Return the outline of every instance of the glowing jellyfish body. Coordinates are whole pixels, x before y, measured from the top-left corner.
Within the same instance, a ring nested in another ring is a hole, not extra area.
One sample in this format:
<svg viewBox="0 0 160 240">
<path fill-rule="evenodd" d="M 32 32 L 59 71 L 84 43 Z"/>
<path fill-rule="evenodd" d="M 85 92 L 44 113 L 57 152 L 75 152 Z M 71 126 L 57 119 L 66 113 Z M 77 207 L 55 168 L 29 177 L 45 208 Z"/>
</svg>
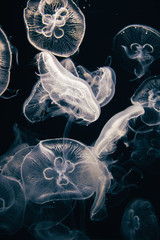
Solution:
<svg viewBox="0 0 160 240">
<path fill-rule="evenodd" d="M 154 76 L 146 79 L 138 88 L 133 95 L 131 99 L 131 102 L 134 104 L 139 104 L 143 106 L 145 110 L 145 113 L 141 118 L 144 123 L 150 126 L 157 125 L 160 123 L 160 76 Z"/>
<path fill-rule="evenodd" d="M 82 79 L 86 80 L 87 82 L 90 86 L 97 100 L 101 107 L 105 106 L 113 97 L 115 93 L 116 76 L 114 70 L 110 67 L 101 67 L 97 70 L 92 72 L 90 72 L 83 67 L 81 66 L 77 66 L 77 71 L 79 75 Z"/>
<path fill-rule="evenodd" d="M 27 30 L 27 34 L 29 42 L 36 48 L 42 51 L 45 50 L 50 51 L 54 54 L 60 56 L 67 57 L 74 54 L 78 49 L 83 39 L 85 32 L 85 18 L 82 12 L 72 0 L 39 0 L 41 1 L 28 0 L 27 6 L 24 10 L 24 19 L 26 26 Z"/>
<path fill-rule="evenodd" d="M 148 200 L 142 199 L 134 199 L 136 200 L 130 202 L 126 208 L 123 215 L 122 219 L 121 228 L 124 239 L 129 240 L 158 240 L 160 236 L 159 227 L 158 221 L 156 216 L 152 205 Z"/>
<path fill-rule="evenodd" d="M 0 27 L 0 95 L 2 95 L 5 91 L 7 88 L 9 84 L 10 78 L 10 71 L 12 59 L 12 56 L 10 44 L 8 40 L 6 35 L 2 29 Z"/>
<path fill-rule="evenodd" d="M 21 185 L 20 186 L 19 182 L 11 178 L 1 175 L 0 176 L 0 234 L 13 234 L 16 232 L 22 227 L 24 214 L 25 206 L 25 200 Z"/>
<path fill-rule="evenodd" d="M 148 129 L 148 130 L 143 129 L 145 128 L 138 129 L 138 131 L 135 136 L 133 146 L 133 150 L 131 156 L 132 161 L 139 167 L 147 172 L 152 175 L 159 174 L 160 172 L 160 160 L 159 162 L 160 156 L 160 148 L 159 150 L 160 142 L 160 135 L 159 126 L 157 127 Z"/>
<path fill-rule="evenodd" d="M 84 80 L 79 78 L 75 76 L 64 68 L 56 58 L 52 55 L 46 52 L 41 52 L 37 57 L 38 65 L 40 73 L 40 81 L 33 89 L 31 94 L 24 104 L 23 111 L 25 116 L 32 122 L 38 121 L 44 118 L 48 116 L 52 117 L 60 115 L 66 115 L 73 116 L 73 120 L 88 124 L 97 120 L 100 114 L 100 107 L 88 84 Z"/>
<path fill-rule="evenodd" d="M 95 156 L 100 157 L 100 155 L 107 154 L 109 154 L 115 151 L 117 141 L 124 136 L 127 132 L 128 127 L 128 123 L 130 119 L 136 118 L 144 113 L 144 110 L 142 106 L 140 105 L 133 105 L 120 112 L 115 115 L 106 123 L 101 132 L 92 149 L 92 150 L 95 155 Z"/>
<path fill-rule="evenodd" d="M 114 38 L 113 45 L 113 49 L 119 61 L 125 69 L 135 74 L 137 78 L 141 77 L 145 74 L 152 62 L 158 58 L 159 58 L 160 46 L 160 32 L 153 28 L 148 26 L 135 24 L 127 26 L 117 33 L 115 37 Z"/>
<path fill-rule="evenodd" d="M 22 177 L 27 200 L 28 199 L 35 203 L 42 204 L 50 201 L 74 199 L 86 199 L 91 197 L 96 192 L 95 199 L 92 206 L 90 215 L 91 219 L 101 218 L 103 214 L 101 210 L 105 211 L 104 204 L 105 198 L 105 194 L 108 190 L 110 186 L 111 176 L 107 168 L 104 163 L 98 161 L 94 156 L 88 147 L 77 141 L 69 139 L 55 139 L 51 140 L 45 140 L 40 142 L 24 159 L 22 166 Z"/>
</svg>

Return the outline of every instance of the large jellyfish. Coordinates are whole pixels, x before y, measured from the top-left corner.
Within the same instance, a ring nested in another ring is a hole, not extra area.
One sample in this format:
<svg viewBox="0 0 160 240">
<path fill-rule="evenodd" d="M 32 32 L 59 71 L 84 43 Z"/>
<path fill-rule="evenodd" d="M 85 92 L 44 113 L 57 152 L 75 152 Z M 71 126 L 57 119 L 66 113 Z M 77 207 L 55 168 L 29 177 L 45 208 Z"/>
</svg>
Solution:
<svg viewBox="0 0 160 240">
<path fill-rule="evenodd" d="M 86 199 L 91 197 L 96 192 L 95 199 L 91 208 L 90 217 L 93 220 L 99 220 L 105 217 L 106 213 L 105 202 L 105 194 L 109 189 L 112 176 L 109 172 L 105 163 L 98 161 L 88 147 L 81 143 L 75 140 L 65 138 L 61 139 L 54 139 L 41 141 L 24 159 L 22 166 L 22 178 L 26 196 L 26 198 L 35 203 L 42 204 L 51 201 L 74 199 Z"/>
<path fill-rule="evenodd" d="M 124 239 L 129 240 L 157 240 L 160 238 L 160 234 L 158 220 L 156 216 L 152 205 L 151 202 L 145 199 L 138 198 L 130 202 L 127 206 L 124 212 L 122 219 L 121 228 Z"/>
<path fill-rule="evenodd" d="M 55 56 L 46 52 L 42 52 L 37 55 L 38 66 L 40 73 L 40 80 L 34 87 L 31 94 L 25 102 L 23 106 L 23 111 L 25 116 L 29 121 L 34 122 L 43 120 L 50 116 L 51 117 L 66 114 L 73 117 L 76 121 L 88 124 L 97 120 L 100 114 L 100 107 L 92 91 L 86 81 L 75 76 L 61 65 L 58 61 Z"/>
<path fill-rule="evenodd" d="M 150 126 L 159 125 L 160 121 L 160 76 L 153 76 L 148 78 L 140 85 L 131 98 L 131 102 L 134 104 L 139 104 L 143 106 L 145 110 L 145 114 L 141 116 L 142 121 L 146 124 Z"/>
<path fill-rule="evenodd" d="M 105 125 L 102 130 L 92 149 L 93 152 L 95 156 L 96 156 L 99 158 L 104 155 L 109 154 L 115 151 L 117 141 L 124 136 L 127 132 L 128 127 L 128 123 L 130 119 L 136 118 L 143 114 L 144 114 L 144 110 L 142 106 L 140 105 L 133 105 L 129 107 L 113 116 Z"/>
<path fill-rule="evenodd" d="M 9 84 L 10 80 L 10 71 L 12 60 L 12 56 L 11 47 L 7 37 L 3 30 L 0 27 L 0 96 L 5 92 Z"/>
<path fill-rule="evenodd" d="M 156 126 L 156 127 L 148 129 L 147 129 L 144 127 L 140 128 L 135 135 L 133 146 L 133 150 L 131 156 L 131 160 L 138 166 L 147 172 L 152 175 L 158 175 L 160 172 L 160 148 L 159 150 L 160 142 L 160 130 L 159 126 Z"/>
<path fill-rule="evenodd" d="M 30 43 L 36 48 L 42 51 L 44 50 L 49 51 L 56 55 L 60 56 L 67 57 L 74 54 L 78 49 L 83 39 L 85 32 L 85 18 L 83 14 L 74 1 L 70 0 L 39 0 L 41 1 L 28 0 L 27 6 L 24 10 L 24 20 L 26 25 L 27 31 L 27 36 Z"/>
<path fill-rule="evenodd" d="M 147 71 L 149 67 L 153 61 L 160 57 L 159 53 L 160 51 L 160 32 L 153 28 L 148 26 L 136 24 L 131 25 L 127 26 L 118 32 L 114 38 L 113 45 L 113 49 L 119 61 L 125 69 L 135 74 L 137 78 L 139 78 L 143 76 Z"/>
<path fill-rule="evenodd" d="M 11 178 L 1 175 L 0 176 L 0 234 L 13 234 L 19 230 L 22 227 L 25 208 L 25 199 L 23 191 L 21 186 L 18 181 L 15 180 Z"/>
</svg>

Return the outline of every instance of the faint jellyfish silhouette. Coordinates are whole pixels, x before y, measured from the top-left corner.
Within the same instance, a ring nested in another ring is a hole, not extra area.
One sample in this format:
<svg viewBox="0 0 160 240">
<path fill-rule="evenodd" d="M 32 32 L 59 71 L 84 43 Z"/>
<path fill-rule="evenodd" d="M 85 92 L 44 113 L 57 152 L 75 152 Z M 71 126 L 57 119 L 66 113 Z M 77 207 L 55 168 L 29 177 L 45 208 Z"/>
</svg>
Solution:
<svg viewBox="0 0 160 240">
<path fill-rule="evenodd" d="M 117 57 L 117 58 L 124 68 L 130 72 L 135 74 L 137 78 L 139 78 L 143 76 L 147 71 L 150 65 L 151 65 L 153 61 L 159 58 L 160 46 L 160 32 L 153 28 L 148 26 L 136 24 L 131 25 L 127 26 L 117 33 L 113 41 L 113 49 Z"/>
<path fill-rule="evenodd" d="M 78 73 L 75 65 L 71 59 L 72 58 L 66 58 L 64 59 L 60 62 L 63 67 L 74 75 L 74 76 L 79 77 L 79 74 Z"/>
<path fill-rule="evenodd" d="M 72 240 L 70 239 L 77 240 L 89 240 L 89 238 L 82 232 L 78 230 L 70 230 L 70 228 L 69 227 L 61 223 L 53 227 L 46 227 L 45 229 L 41 230 L 39 230 L 39 227 L 38 224 L 35 228 L 34 235 L 36 240 L 55 240 Z M 40 224 L 45 224 L 46 226 L 45 222 L 41 222 Z"/>
<path fill-rule="evenodd" d="M 74 54 L 78 50 L 81 43 L 83 39 L 85 32 L 85 18 L 83 14 L 76 4 L 71 0 L 38 0 L 40 1 L 29 0 L 25 9 L 24 10 L 24 19 L 27 30 L 27 36 L 30 43 L 36 48 L 42 51 L 44 50 L 49 51 L 58 56 L 67 57 Z"/>
<path fill-rule="evenodd" d="M 151 202 L 145 199 L 138 198 L 128 203 L 127 207 L 126 207 L 122 218 L 121 229 L 123 237 L 127 240 L 158 240 L 160 237 L 159 224 L 152 205 Z"/>
<path fill-rule="evenodd" d="M 18 181 L 15 180 L 11 178 L 1 175 L 0 176 L 0 234 L 13 234 L 19 230 L 22 227 L 25 208 L 25 200 L 23 191 L 21 186 Z"/>
<path fill-rule="evenodd" d="M 46 52 L 42 52 L 37 55 L 37 60 L 40 73 L 40 82 L 35 85 L 30 96 L 25 102 L 23 108 L 24 115 L 32 122 L 43 120 L 49 117 L 52 117 L 60 115 L 66 115 L 73 116 L 73 120 L 79 123 L 88 124 L 97 120 L 100 114 L 100 107 L 89 86 L 84 80 L 77 77 L 63 67 L 54 56 Z"/>
<path fill-rule="evenodd" d="M 143 106 L 145 110 L 145 113 L 141 118 L 144 123 L 150 126 L 157 125 L 159 125 L 160 121 L 160 76 L 155 76 L 147 78 L 145 81 L 142 82 L 142 83 L 135 92 L 131 98 L 131 102 L 134 104 L 139 104 Z"/>
<path fill-rule="evenodd" d="M 65 138 L 61 139 L 45 140 L 40 142 L 24 159 L 22 166 L 22 176 L 26 197 L 28 199 L 35 203 L 42 204 L 51 201 L 74 199 L 86 199 L 91 197 L 95 192 L 96 194 L 90 213 L 91 220 L 98 220 L 106 216 L 105 199 L 105 194 L 109 189 L 112 176 L 109 172 L 105 163 L 98 161 L 87 146 L 75 140 Z"/>
<path fill-rule="evenodd" d="M 127 132 L 128 128 L 128 123 L 130 119 L 136 118 L 143 114 L 144 112 L 144 110 L 142 106 L 140 105 L 133 105 L 116 114 L 106 123 L 101 132 L 98 138 L 94 144 L 92 148 L 92 151 L 94 155 L 100 159 L 101 159 L 101 156 L 110 154 L 114 152 L 116 148 L 116 144 L 118 140 L 124 136 Z"/>
<path fill-rule="evenodd" d="M 5 92 L 9 84 L 10 80 L 10 71 L 12 60 L 12 53 L 10 44 L 6 35 L 2 29 L 0 27 L 0 96 Z"/>
<path fill-rule="evenodd" d="M 140 129 L 138 129 L 138 131 L 135 135 L 133 146 L 133 150 L 131 156 L 131 160 L 139 167 L 147 172 L 152 175 L 158 175 L 160 172 L 160 161 L 159 163 L 160 156 L 160 152 L 159 148 L 160 144 L 160 130 L 159 126 L 156 126 L 156 127 L 148 129 L 145 129 L 145 127 L 143 127 Z"/>
</svg>

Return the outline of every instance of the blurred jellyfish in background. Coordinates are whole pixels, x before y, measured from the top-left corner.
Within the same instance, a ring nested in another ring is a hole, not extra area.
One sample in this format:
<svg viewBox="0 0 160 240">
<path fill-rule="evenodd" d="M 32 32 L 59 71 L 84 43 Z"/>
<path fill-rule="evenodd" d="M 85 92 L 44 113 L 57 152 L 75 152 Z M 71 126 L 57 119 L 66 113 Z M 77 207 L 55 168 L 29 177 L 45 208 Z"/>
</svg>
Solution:
<svg viewBox="0 0 160 240">
<path fill-rule="evenodd" d="M 160 236 L 160 232 L 158 220 L 156 216 L 152 205 L 151 202 L 145 199 L 138 198 L 128 203 L 127 207 L 126 207 L 122 218 L 121 227 L 122 234 L 125 240 L 159 240 Z"/>
<path fill-rule="evenodd" d="M 147 172 L 152 175 L 158 175 L 160 172 L 160 130 L 159 126 L 155 126 L 154 128 L 147 129 L 144 127 L 140 128 L 138 132 L 135 135 L 134 141 L 133 144 L 133 150 L 131 156 L 131 160 L 139 167 Z"/>
<path fill-rule="evenodd" d="M 160 32 L 153 28 L 148 26 L 136 24 L 131 25 L 127 26 L 118 32 L 114 38 L 113 43 L 113 49 L 117 58 L 123 67 L 128 71 L 135 74 L 137 78 L 141 78 L 148 70 L 149 67 L 152 63 L 154 61 L 160 57 Z"/>
<path fill-rule="evenodd" d="M 10 80 L 10 72 L 12 60 L 12 53 L 10 44 L 6 35 L 2 29 L 0 27 L 0 96 L 5 92 L 9 84 Z"/>
<path fill-rule="evenodd" d="M 127 133 L 129 120 L 135 118 L 139 117 L 140 115 L 144 114 L 144 110 L 142 106 L 137 104 L 138 105 L 135 104 L 116 114 L 106 123 L 101 132 L 93 147 L 92 146 L 92 150 L 95 156 L 97 156 L 99 159 L 104 156 L 102 155 L 107 155 L 113 153 L 116 149 L 116 145 L 117 141 L 121 138 Z"/>
<path fill-rule="evenodd" d="M 89 198 L 95 193 L 95 198 L 90 213 L 90 218 L 93 220 L 99 220 L 106 217 L 105 194 L 109 189 L 112 176 L 109 172 L 105 163 L 98 161 L 88 147 L 81 143 L 75 140 L 65 138 L 63 139 L 57 139 L 40 141 L 40 142 L 24 159 L 22 166 L 22 177 L 26 198 L 37 204 L 42 204 L 51 201 L 74 199 L 74 200 L 79 199 L 81 200 Z"/>
<path fill-rule="evenodd" d="M 23 112 L 25 116 L 30 122 L 34 122 L 43 120 L 47 118 L 62 115 L 66 115 L 73 116 L 73 119 L 79 123 L 86 124 L 92 123 L 97 120 L 100 114 L 100 107 L 92 91 L 87 83 L 82 79 L 75 76 L 70 72 L 65 69 L 56 58 L 55 56 L 46 52 L 42 52 L 37 54 L 37 58 L 38 66 L 40 74 L 40 81 L 34 87 L 30 95 L 25 102 L 23 106 Z"/>
<path fill-rule="evenodd" d="M 148 78 L 144 81 L 142 83 L 135 92 L 131 98 L 132 105 L 133 104 L 139 104 L 143 106 L 145 110 L 145 114 L 141 116 L 142 121 L 149 126 L 159 125 L 160 123 L 160 76 L 153 76 Z"/>
<path fill-rule="evenodd" d="M 83 14 L 76 4 L 71 0 L 41 0 L 39 1 L 29 0 L 25 9 L 24 10 L 24 19 L 27 30 L 27 36 L 30 43 L 36 48 L 42 51 L 46 50 L 51 52 L 56 55 L 59 56 L 67 57 L 72 55 L 78 50 L 81 43 L 83 39 L 85 32 L 85 18 Z"/>
<path fill-rule="evenodd" d="M 0 176 L 0 234 L 13 234 L 19 230 L 22 227 L 23 223 L 24 214 L 25 208 L 25 199 L 23 191 L 21 186 L 19 182 L 11 178 L 1 175 Z"/>
</svg>

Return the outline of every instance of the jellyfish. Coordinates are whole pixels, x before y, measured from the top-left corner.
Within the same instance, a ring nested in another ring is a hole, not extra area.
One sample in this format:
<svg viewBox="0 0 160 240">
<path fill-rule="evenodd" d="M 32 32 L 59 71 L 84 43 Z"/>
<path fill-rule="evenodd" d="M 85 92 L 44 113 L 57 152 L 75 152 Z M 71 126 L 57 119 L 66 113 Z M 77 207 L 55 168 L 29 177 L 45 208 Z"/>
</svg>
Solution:
<svg viewBox="0 0 160 240">
<path fill-rule="evenodd" d="M 8 39 L 6 35 L 2 29 L 0 27 L 0 96 L 5 92 L 9 84 L 10 80 L 10 71 L 12 60 L 12 53 L 10 44 Z"/>
<path fill-rule="evenodd" d="M 133 150 L 131 156 L 131 160 L 139 167 L 147 172 L 152 175 L 158 175 L 160 172 L 160 165 L 159 161 L 160 157 L 160 152 L 159 148 L 160 144 L 160 131 L 159 126 L 156 126 L 156 127 L 148 129 L 145 129 L 145 127 L 140 128 L 135 135 L 133 145 Z"/>
<path fill-rule="evenodd" d="M 142 116 L 141 117 L 142 121 L 149 126 L 159 125 L 160 121 L 160 76 L 153 76 L 148 78 L 144 81 L 142 83 L 135 92 L 131 98 L 131 102 L 134 104 L 139 104 L 143 106 L 145 110 L 145 114 Z"/>
<path fill-rule="evenodd" d="M 90 198 L 95 192 L 95 198 L 90 211 L 90 218 L 93 220 L 99 220 L 106 216 L 105 199 L 105 194 L 109 189 L 112 176 L 111 176 L 105 163 L 98 161 L 87 146 L 75 140 L 64 138 L 59 139 L 52 139 L 40 141 L 38 145 L 36 145 L 30 153 L 26 155 L 22 164 L 21 172 L 26 199 L 30 200 L 34 203 L 39 204 L 43 204 L 50 201 L 66 200 L 71 199 L 77 199 L 81 200 Z"/>
<path fill-rule="evenodd" d="M 100 159 L 102 157 L 101 156 L 110 154 L 114 152 L 116 148 L 116 144 L 118 140 L 124 136 L 127 132 L 128 127 L 128 123 L 130 119 L 136 118 L 144 114 L 144 110 L 142 106 L 137 104 L 138 105 L 135 104 L 118 113 L 111 118 L 105 125 L 102 130 L 98 138 L 92 147 L 92 152 L 93 150 L 94 155 Z"/>
<path fill-rule="evenodd" d="M 36 48 L 41 51 L 50 51 L 55 55 L 64 57 L 68 57 L 74 54 L 78 50 L 81 43 L 83 39 L 85 32 L 85 18 L 83 14 L 74 1 L 70 0 L 42 0 L 36 1 L 32 0 L 28 0 L 26 8 L 24 10 L 24 19 L 27 31 L 27 37 L 30 43 Z"/>
<path fill-rule="evenodd" d="M 84 124 L 88 124 L 97 120 L 100 114 L 100 107 L 88 84 L 84 80 L 79 78 L 75 76 L 64 68 L 58 61 L 55 56 L 46 52 L 42 52 L 37 55 L 37 59 L 40 75 L 40 79 L 38 83 L 34 87 L 29 98 L 25 102 L 23 106 L 23 111 L 28 120 L 32 122 L 40 121 L 50 117 L 61 115 L 67 115 L 72 116 L 76 122 Z"/>
<path fill-rule="evenodd" d="M 160 32 L 153 28 L 148 26 L 136 24 L 131 25 L 127 26 L 117 33 L 113 41 L 113 49 L 119 61 L 125 69 L 132 73 L 134 73 L 137 78 L 141 78 L 147 72 L 149 67 L 152 63 L 154 61 L 159 58 L 160 46 Z"/>
<path fill-rule="evenodd" d="M 122 218 L 121 227 L 122 234 L 125 240 L 157 240 L 160 238 L 160 234 L 158 220 L 156 216 L 152 205 L 150 201 L 146 199 L 138 198 L 128 203 L 127 207 L 126 207 Z"/>
<path fill-rule="evenodd" d="M 25 208 L 25 199 L 22 187 L 16 180 L 6 176 L 0 175 L 0 234 L 13 234 L 19 230 L 22 227 L 24 214 Z"/>
</svg>

